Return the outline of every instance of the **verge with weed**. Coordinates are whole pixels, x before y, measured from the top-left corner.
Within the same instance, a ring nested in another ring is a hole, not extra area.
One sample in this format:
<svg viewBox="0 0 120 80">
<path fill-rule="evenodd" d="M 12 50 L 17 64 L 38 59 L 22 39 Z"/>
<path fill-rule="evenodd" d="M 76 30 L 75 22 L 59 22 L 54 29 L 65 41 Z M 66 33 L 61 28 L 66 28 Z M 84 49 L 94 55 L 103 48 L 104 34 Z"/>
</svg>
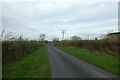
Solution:
<svg viewBox="0 0 120 80">
<path fill-rule="evenodd" d="M 4 69 L 3 78 L 49 78 L 51 77 L 51 73 L 50 68 L 48 57 L 47 47 L 42 47 L 44 48 L 41 48 L 32 54 L 29 55 L 24 57 L 22 60 L 16 63 L 15 64 L 8 67 Z"/>
<path fill-rule="evenodd" d="M 56 47 L 72 55 L 82 59 L 86 61 L 99 67 L 105 70 L 109 71 L 114 74 L 118 74 L 118 59 L 115 58 L 111 56 L 102 55 L 98 54 L 93 54 L 92 52 L 88 51 L 86 51 L 82 49 L 75 47 Z"/>
</svg>

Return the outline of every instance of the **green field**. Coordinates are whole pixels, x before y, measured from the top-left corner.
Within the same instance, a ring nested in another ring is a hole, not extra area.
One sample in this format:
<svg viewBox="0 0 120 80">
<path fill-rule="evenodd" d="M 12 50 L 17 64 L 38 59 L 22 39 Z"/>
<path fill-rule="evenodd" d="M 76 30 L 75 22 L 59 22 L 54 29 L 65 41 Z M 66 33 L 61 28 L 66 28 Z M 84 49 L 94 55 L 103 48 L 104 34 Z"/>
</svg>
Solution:
<svg viewBox="0 0 120 80">
<path fill-rule="evenodd" d="M 20 61 L 16 63 L 15 64 L 8 67 L 4 69 L 3 76 L 3 78 L 50 78 L 51 76 L 51 72 L 49 62 L 48 56 L 47 47 L 42 47 L 44 48 L 41 48 L 32 54 L 31 54 L 26 57 L 25 57 Z"/>
<path fill-rule="evenodd" d="M 58 48 L 65 52 L 66 52 L 72 55 L 82 59 L 86 61 L 99 67 L 105 70 L 109 71 L 114 74 L 118 74 L 118 60 L 111 56 L 107 56 L 99 54 L 93 54 L 92 52 L 88 51 L 75 47 L 56 47 Z"/>
</svg>

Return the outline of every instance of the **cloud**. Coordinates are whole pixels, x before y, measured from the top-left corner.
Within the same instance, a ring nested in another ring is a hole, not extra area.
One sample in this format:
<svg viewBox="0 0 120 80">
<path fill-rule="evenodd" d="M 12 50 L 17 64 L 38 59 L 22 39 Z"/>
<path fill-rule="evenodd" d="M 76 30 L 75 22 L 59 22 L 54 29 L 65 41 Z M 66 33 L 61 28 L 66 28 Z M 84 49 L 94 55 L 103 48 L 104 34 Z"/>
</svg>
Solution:
<svg viewBox="0 0 120 80">
<path fill-rule="evenodd" d="M 75 34 L 81 36 L 81 37 L 85 37 L 86 35 L 90 34 L 92 35 L 89 37 L 94 38 L 97 34 L 97 36 L 99 36 L 101 32 L 105 33 L 110 30 L 117 31 L 117 22 L 118 12 L 117 10 L 118 6 L 117 2 L 90 2 L 92 3 L 84 2 L 73 2 L 68 2 L 68 0 L 63 1 L 57 1 L 55 0 L 50 2 L 48 1 L 38 3 L 34 2 L 23 3 L 25 2 L 15 3 L 3 3 L 2 8 L 2 18 L 3 29 L 4 27 L 7 31 L 11 31 L 22 34 L 26 37 L 35 38 L 37 38 L 39 34 L 43 33 L 47 34 L 48 39 L 50 40 L 54 37 L 58 37 L 61 38 L 61 30 L 64 29 L 66 30 L 66 38 L 67 38 Z M 94 34 L 95 36 L 92 36 Z"/>
<path fill-rule="evenodd" d="M 1 0 L 1 2 L 40 2 L 41 3 L 50 2 L 63 3 L 73 3 L 86 2 L 118 2 L 120 0 Z"/>
</svg>

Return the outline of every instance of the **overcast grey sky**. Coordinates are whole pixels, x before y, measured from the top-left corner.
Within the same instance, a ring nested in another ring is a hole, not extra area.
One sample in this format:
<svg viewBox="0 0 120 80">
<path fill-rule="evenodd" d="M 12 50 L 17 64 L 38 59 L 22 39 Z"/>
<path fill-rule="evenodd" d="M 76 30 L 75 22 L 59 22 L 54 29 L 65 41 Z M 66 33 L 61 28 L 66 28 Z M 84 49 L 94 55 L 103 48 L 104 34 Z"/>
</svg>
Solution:
<svg viewBox="0 0 120 80">
<path fill-rule="evenodd" d="M 84 39 L 89 35 L 90 38 L 93 39 L 96 37 L 100 37 L 101 34 L 104 34 L 110 31 L 116 32 L 118 29 L 118 3 L 116 2 L 81 2 L 72 0 L 71 2 L 66 2 L 66 0 L 61 1 L 53 0 L 55 1 L 37 2 L 26 2 L 28 3 L 22 2 L 17 3 L 13 2 L 3 3 L 2 6 L 2 13 L 0 10 L 0 14 L 2 14 L 2 27 L 6 29 L 7 32 L 11 31 L 16 33 L 17 34 L 23 34 L 25 38 L 26 37 L 33 38 L 37 38 L 39 34 L 45 33 L 47 35 L 47 39 L 50 40 L 55 37 L 61 38 L 62 35 L 61 30 L 66 30 L 66 33 L 65 38 L 68 38 L 73 35 L 77 35 L 83 38 Z"/>
</svg>

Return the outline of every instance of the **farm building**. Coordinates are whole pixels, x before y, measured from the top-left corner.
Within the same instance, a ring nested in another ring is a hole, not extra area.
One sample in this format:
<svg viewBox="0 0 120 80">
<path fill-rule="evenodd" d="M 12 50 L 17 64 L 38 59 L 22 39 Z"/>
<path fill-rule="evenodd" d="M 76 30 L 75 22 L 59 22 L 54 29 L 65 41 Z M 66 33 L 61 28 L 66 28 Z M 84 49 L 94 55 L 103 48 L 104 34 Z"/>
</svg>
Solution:
<svg viewBox="0 0 120 80">
<path fill-rule="evenodd" d="M 118 42 L 116 41 L 120 40 L 120 32 L 114 32 L 116 33 L 111 33 L 107 35 L 107 40 L 114 42 Z"/>
</svg>

